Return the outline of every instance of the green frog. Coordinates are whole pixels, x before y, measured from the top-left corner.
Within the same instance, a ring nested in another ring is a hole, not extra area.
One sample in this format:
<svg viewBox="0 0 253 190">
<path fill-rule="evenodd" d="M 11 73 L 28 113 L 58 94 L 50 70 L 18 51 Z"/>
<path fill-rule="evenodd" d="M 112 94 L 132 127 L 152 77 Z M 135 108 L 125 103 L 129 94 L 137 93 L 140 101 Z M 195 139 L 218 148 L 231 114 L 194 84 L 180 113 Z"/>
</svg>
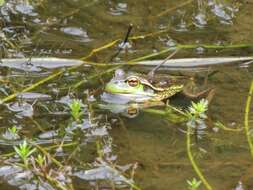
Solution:
<svg viewBox="0 0 253 190">
<path fill-rule="evenodd" d="M 143 103 L 160 102 L 169 98 L 182 91 L 186 96 L 192 97 L 191 98 L 200 96 L 200 95 L 204 94 L 207 90 L 200 93 L 194 95 L 189 93 L 185 90 L 187 86 L 189 86 L 186 82 L 185 78 L 181 80 L 179 79 L 177 80 L 170 78 L 169 82 L 162 82 L 159 78 L 158 82 L 149 80 L 143 76 L 131 73 L 126 73 L 121 69 L 115 70 L 115 75 L 105 86 L 104 92 L 101 97 L 106 102 L 117 104 L 138 103 Z"/>
</svg>

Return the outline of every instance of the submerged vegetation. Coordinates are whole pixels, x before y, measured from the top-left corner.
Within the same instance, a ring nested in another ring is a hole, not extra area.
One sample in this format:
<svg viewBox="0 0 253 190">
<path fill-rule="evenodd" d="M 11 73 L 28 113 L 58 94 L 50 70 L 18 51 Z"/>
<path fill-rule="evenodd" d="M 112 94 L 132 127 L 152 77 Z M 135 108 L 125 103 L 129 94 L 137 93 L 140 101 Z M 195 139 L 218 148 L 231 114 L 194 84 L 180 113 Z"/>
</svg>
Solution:
<svg viewBox="0 0 253 190">
<path fill-rule="evenodd" d="M 190 190 L 197 190 L 201 184 L 201 181 L 196 180 L 196 178 L 193 178 L 191 181 L 187 180 L 188 188 Z"/>
<path fill-rule="evenodd" d="M 70 112 L 72 116 L 76 122 L 80 121 L 80 118 L 82 114 L 81 107 L 81 101 L 79 100 L 74 99 L 70 104 Z"/>
<path fill-rule="evenodd" d="M 50 154 L 51 150 L 56 150 L 56 152 L 62 152 L 64 147 L 71 146 L 76 146 L 76 143 L 62 144 L 64 140 L 60 145 L 44 148 L 32 141 L 27 142 L 25 138 L 18 146 L 14 146 L 15 153 L 22 160 L 23 164 L 20 164 L 17 160 L 11 158 L 16 155 L 11 153 L 10 154 L 2 155 L 2 157 L 6 159 L 6 164 L 12 166 L 15 171 L 29 182 L 31 178 L 36 178 L 31 182 L 42 188 L 46 188 L 46 186 L 50 186 L 54 188 L 63 190 L 68 189 L 74 189 L 71 178 L 73 175 L 71 167 L 66 165 L 64 160 L 60 161 L 57 160 L 54 155 Z M 90 179 L 100 179 L 100 175 L 105 172 L 106 174 L 101 179 L 109 180 L 109 184 L 114 188 L 120 182 L 129 186 L 133 189 L 140 190 L 140 188 L 135 184 L 133 178 L 136 167 L 135 163 L 132 167 L 130 178 L 127 178 L 123 173 L 122 175 L 121 167 L 108 160 L 110 156 L 109 156 L 108 152 L 104 152 L 102 143 L 107 143 L 98 139 L 96 141 L 97 160 L 93 169 L 87 170 L 83 177 Z M 186 181 L 190 189 L 198 189 L 202 181 L 204 185 L 208 185 L 193 159 L 190 146 L 190 139 L 191 131 L 194 129 L 198 130 L 198 126 L 206 117 L 205 113 L 207 110 L 208 103 L 203 99 L 198 103 L 193 102 L 186 113 L 180 112 L 185 118 L 187 115 L 187 124 L 188 128 L 187 137 L 187 150 L 194 169 L 201 180 L 201 181 L 197 181 L 194 177 L 192 181 Z M 70 104 L 70 113 L 75 121 L 71 122 L 78 122 L 82 125 L 86 124 L 81 122 L 81 104 L 80 100 L 73 100 Z M 63 135 L 64 136 L 70 135 L 69 130 L 67 127 Z M 8 130 L 16 134 L 16 128 L 14 127 Z M 4 168 L 7 172 L 12 168 Z M 75 135 L 74 131 L 72 131 L 71 135 Z M 73 157 L 74 152 L 69 156 Z M 71 128 L 75 126 L 70 124 Z M 86 165 L 88 163 L 81 163 Z M 71 129 L 75 131 L 75 128 Z M 50 152 L 46 151 L 50 149 Z"/>
<path fill-rule="evenodd" d="M 2 28 L 0 32 L 0 112 L 1 132 L 0 145 L 1 151 L 0 178 L 3 183 L 0 188 L 10 189 L 14 186 L 20 189 L 60 190 L 113 189 L 129 189 L 133 190 L 148 189 L 187 189 L 192 190 L 209 189 L 224 189 L 245 190 L 253 188 L 251 166 L 253 161 L 252 124 L 252 95 L 253 91 L 252 66 L 252 52 L 253 42 L 247 38 L 247 33 L 233 40 L 233 36 L 239 28 L 233 28 L 240 21 L 241 9 L 245 4 L 232 1 L 174 1 L 138 2 L 134 1 L 124 2 L 91 0 L 86 2 L 65 0 L 60 3 L 46 1 L 0 0 L 0 24 Z M 144 95 L 154 97 L 159 93 L 165 97 L 164 91 L 168 85 L 172 86 L 184 80 L 188 81 L 183 84 L 189 97 L 179 94 L 169 98 L 160 98 L 159 102 L 143 100 Z M 112 77 L 115 84 L 128 85 L 130 94 L 107 94 L 107 100 L 114 99 L 114 105 L 103 100 L 104 87 Z M 139 101 L 124 102 L 127 96 L 133 96 L 136 101 L 139 91 L 142 96 Z M 122 70 L 130 71 L 123 79 Z M 65 57 L 60 59 L 51 57 Z"/>
</svg>

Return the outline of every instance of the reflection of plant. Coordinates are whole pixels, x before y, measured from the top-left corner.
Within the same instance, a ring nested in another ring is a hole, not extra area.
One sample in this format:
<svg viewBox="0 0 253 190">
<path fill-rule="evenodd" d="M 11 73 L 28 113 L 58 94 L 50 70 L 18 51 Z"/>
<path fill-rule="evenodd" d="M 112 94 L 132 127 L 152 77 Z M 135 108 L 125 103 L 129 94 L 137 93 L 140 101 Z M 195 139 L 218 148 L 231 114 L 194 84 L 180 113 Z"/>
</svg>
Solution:
<svg viewBox="0 0 253 190">
<path fill-rule="evenodd" d="M 16 126 L 11 127 L 13 128 L 8 128 L 8 131 L 13 134 L 15 134 L 13 135 L 17 134 L 17 130 Z"/>
<path fill-rule="evenodd" d="M 194 178 L 190 181 L 191 180 L 187 180 L 188 188 L 190 190 L 197 190 L 200 185 L 201 185 L 201 181 L 199 181 L 195 178 Z"/>
<path fill-rule="evenodd" d="M 70 104 L 69 106 L 71 110 L 70 109 L 71 114 L 75 121 L 80 121 L 80 118 L 82 114 L 81 107 L 81 101 L 76 99 L 74 99 Z"/>
<path fill-rule="evenodd" d="M 20 143 L 18 147 L 16 146 L 14 146 L 14 149 L 15 151 L 23 161 L 25 165 L 25 167 L 29 168 L 28 167 L 28 157 L 37 149 L 33 148 L 27 144 L 26 140 L 25 139 L 21 145 Z"/>
<path fill-rule="evenodd" d="M 6 128 L 8 129 L 5 131 L 6 132 L 2 134 L 3 137 L 8 140 L 15 140 L 20 138 L 18 134 L 18 130 L 16 126 L 14 126 L 10 128 Z"/>
</svg>

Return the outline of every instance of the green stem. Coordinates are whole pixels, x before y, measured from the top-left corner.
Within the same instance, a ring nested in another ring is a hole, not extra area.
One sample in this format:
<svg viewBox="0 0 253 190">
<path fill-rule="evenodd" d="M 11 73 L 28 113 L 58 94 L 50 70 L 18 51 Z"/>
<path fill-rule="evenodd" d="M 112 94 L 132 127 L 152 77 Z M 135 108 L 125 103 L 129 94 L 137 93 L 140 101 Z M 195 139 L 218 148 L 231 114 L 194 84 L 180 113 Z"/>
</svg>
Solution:
<svg viewBox="0 0 253 190">
<path fill-rule="evenodd" d="M 174 7 L 169 7 L 171 8 L 167 9 L 164 11 L 155 16 L 157 18 L 165 15 L 169 13 L 185 6 L 193 2 L 193 0 L 190 0 L 186 1 Z"/>
<path fill-rule="evenodd" d="M 205 44 L 191 44 L 187 45 L 179 44 L 175 47 L 182 49 L 194 49 L 200 47 L 202 47 L 206 49 L 226 49 L 243 48 L 252 48 L 253 46 L 253 44 L 237 44 L 225 45 L 221 45 Z"/>
<path fill-rule="evenodd" d="M 248 48 L 253 47 L 253 44 L 244 44 L 224 45 L 209 45 L 204 44 L 182 45 L 178 44 L 178 45 L 172 48 L 168 48 L 160 51 L 160 52 L 149 54 L 145 56 L 134 59 L 127 62 L 126 65 L 137 64 L 136 62 L 144 60 L 158 56 L 166 53 L 170 51 L 174 51 L 176 49 L 193 49 L 198 47 L 202 47 L 208 49 L 220 49 L 241 48 Z M 42 79 L 28 87 L 19 92 L 11 94 L 3 99 L 1 100 L 0 98 L 0 104 L 2 104 L 16 98 L 19 93 L 27 92 L 32 90 L 45 83 L 59 76 L 67 71 L 71 71 L 76 69 L 86 64 L 94 65 L 99 66 L 106 66 L 104 63 L 100 64 L 89 62 L 83 62 L 82 64 L 75 66 L 69 68 L 65 70 L 61 70 L 47 77 Z M 92 54 L 97 52 L 108 48 L 115 44 L 119 40 L 116 40 L 111 43 L 96 49 L 90 53 Z M 80 60 L 84 60 L 91 56 L 92 55 L 88 55 L 87 57 L 83 58 Z M 82 80 L 79 85 L 78 83 L 77 86 L 79 86 L 83 83 L 86 83 Z M 113 65 L 108 63 L 108 67 Z M 120 66 L 121 66 L 125 64 L 120 64 Z M 115 68 L 111 69 L 115 71 Z M 116 64 L 112 64 L 114 65 L 118 65 Z"/>
<path fill-rule="evenodd" d="M 188 157 L 194 170 L 206 188 L 208 190 L 212 190 L 212 188 L 209 184 L 208 182 L 203 175 L 200 170 L 193 157 L 191 150 L 191 128 L 192 127 L 188 126 L 187 131 L 187 151 Z"/>
<path fill-rule="evenodd" d="M 8 153 L 0 155 L 1 159 L 3 156 L 4 158 L 7 157 L 7 158 L 12 156 L 16 154 L 16 152 L 11 152 L 9 153 Z M 58 148 L 60 146 L 58 145 L 54 145 L 44 148 L 44 150 L 51 150 L 55 148 Z M 63 144 L 62 147 L 68 147 L 77 145 L 77 143 L 75 142 L 71 142 L 73 143 Z"/>
<path fill-rule="evenodd" d="M 93 79 L 99 77 L 97 76 L 102 76 L 108 73 L 112 72 L 121 67 L 121 65 L 117 65 L 119 66 L 116 66 L 110 69 L 108 69 L 98 74 L 95 74 L 91 76 L 84 80 L 82 80 L 76 83 L 73 87 L 75 89 L 86 83 L 88 82 L 86 81 L 91 81 Z"/>
<path fill-rule="evenodd" d="M 0 99 L 0 104 L 4 103 L 13 99 L 16 98 L 19 93 L 22 93 L 27 92 L 45 83 L 50 80 L 55 78 L 60 75 L 63 74 L 63 70 L 62 70 L 60 71 L 59 71 L 45 78 L 44 78 L 36 83 L 24 89 L 20 92 L 14 93 L 1 100 Z"/>
<path fill-rule="evenodd" d="M 35 175 L 37 175 L 41 177 L 46 179 L 52 186 L 56 187 L 56 189 L 61 190 L 73 190 L 73 187 L 72 189 L 70 185 L 70 187 L 66 185 L 64 185 L 58 180 L 50 176 L 50 175 L 39 172 L 36 172 Z"/>
<path fill-rule="evenodd" d="M 63 165 L 57 160 L 46 151 L 46 149 L 45 149 L 41 146 L 37 144 L 34 144 L 35 147 L 42 152 L 42 153 L 50 158 L 52 162 L 56 164 L 59 168 L 63 168 Z"/>
<path fill-rule="evenodd" d="M 249 92 L 246 103 L 245 110 L 244 125 L 244 127 L 247 139 L 249 145 L 250 151 L 252 157 L 253 159 L 253 144 L 251 138 L 249 126 L 249 116 L 250 110 L 251 100 L 253 92 L 253 81 L 252 79 Z"/>
<path fill-rule="evenodd" d="M 127 62 L 129 64 L 144 60 L 147 60 L 145 59 L 156 57 L 156 56 L 164 54 L 170 51 L 175 51 L 176 47 L 172 47 L 174 48 L 168 48 L 155 53 L 153 53 L 140 57 Z"/>
</svg>

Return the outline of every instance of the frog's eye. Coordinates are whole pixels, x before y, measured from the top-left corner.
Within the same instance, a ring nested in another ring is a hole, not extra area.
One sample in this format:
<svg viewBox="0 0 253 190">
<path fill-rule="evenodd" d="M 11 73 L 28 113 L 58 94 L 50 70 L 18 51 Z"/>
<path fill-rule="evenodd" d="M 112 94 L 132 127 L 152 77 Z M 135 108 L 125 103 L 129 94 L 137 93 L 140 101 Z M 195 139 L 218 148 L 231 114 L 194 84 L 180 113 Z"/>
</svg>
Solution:
<svg viewBox="0 0 253 190">
<path fill-rule="evenodd" d="M 136 117 L 139 113 L 139 109 L 133 107 L 129 107 L 127 110 L 127 116 L 126 114 L 127 117 L 132 118 Z"/>
<path fill-rule="evenodd" d="M 132 87 L 135 87 L 139 85 L 140 83 L 139 79 L 136 77 L 129 77 L 127 80 L 127 84 Z"/>
</svg>

